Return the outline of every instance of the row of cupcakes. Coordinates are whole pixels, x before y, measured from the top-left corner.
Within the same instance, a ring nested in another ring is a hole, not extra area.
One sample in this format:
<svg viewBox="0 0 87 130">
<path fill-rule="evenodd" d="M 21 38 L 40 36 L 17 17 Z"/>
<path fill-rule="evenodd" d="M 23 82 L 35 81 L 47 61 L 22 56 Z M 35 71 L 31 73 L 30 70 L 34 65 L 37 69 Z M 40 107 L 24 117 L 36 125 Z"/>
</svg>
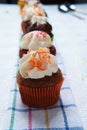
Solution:
<svg viewBox="0 0 87 130">
<path fill-rule="evenodd" d="M 44 31 L 49 29 L 46 28 L 46 23 L 44 23 L 45 20 L 47 15 L 46 14 L 43 8 L 38 3 L 34 2 L 30 2 L 25 4 L 21 11 L 22 12 L 22 20 L 23 20 L 21 25 L 22 25 L 23 36 L 22 38 L 21 45 L 19 53 L 20 58 L 19 65 L 19 70 L 17 74 L 17 82 L 22 100 L 24 104 L 28 105 L 30 107 L 45 108 L 49 106 L 53 105 L 58 101 L 61 87 L 64 80 L 64 78 L 61 71 L 58 67 L 58 64 L 56 56 L 56 50 L 54 46 L 53 44 L 52 46 L 52 38 L 50 34 L 53 34 L 49 31 Z M 23 17 L 24 18 L 26 18 L 27 20 L 28 21 L 24 21 Z M 40 15 L 38 17 L 37 13 L 38 11 Z M 45 16 L 41 15 L 42 14 L 46 15 Z M 29 16 L 29 19 L 26 17 Z M 39 7 L 40 9 L 40 13 L 39 11 Z M 51 24 L 50 27 L 52 28 Z M 43 17 L 45 18 L 44 20 Z M 27 11 L 28 9 L 28 13 Z M 41 28 L 42 26 L 42 30 Z"/>
<path fill-rule="evenodd" d="M 53 36 L 52 31 L 52 27 L 47 20 L 46 13 L 42 7 L 41 5 L 37 4 L 38 3 L 34 1 L 34 2 L 31 1 L 25 5 L 22 9 L 21 11 L 22 17 L 21 27 L 22 29 L 23 35 L 22 42 L 19 54 L 20 58 L 25 53 L 26 55 L 27 51 L 33 50 L 37 50 L 40 47 L 45 48 L 43 47 L 49 48 L 51 53 L 54 55 L 56 55 L 56 49 L 52 43 Z M 26 40 L 27 39 L 29 40 Z"/>
<path fill-rule="evenodd" d="M 47 14 L 39 3 L 38 5 L 37 2 L 30 2 L 22 8 L 21 13 L 22 21 L 21 25 L 23 33 L 24 34 L 26 34 L 27 33 L 35 30 L 42 31 L 46 32 L 51 38 L 52 40 L 53 38 L 52 27 L 50 23 L 49 23 L 47 18 Z"/>
</svg>

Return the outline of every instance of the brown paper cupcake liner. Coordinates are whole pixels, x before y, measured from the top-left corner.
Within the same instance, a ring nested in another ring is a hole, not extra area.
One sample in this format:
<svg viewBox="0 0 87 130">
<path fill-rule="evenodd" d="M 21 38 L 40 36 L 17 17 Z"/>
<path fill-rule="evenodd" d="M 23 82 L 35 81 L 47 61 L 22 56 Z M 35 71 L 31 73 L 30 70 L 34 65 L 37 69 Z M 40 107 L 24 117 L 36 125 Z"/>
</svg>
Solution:
<svg viewBox="0 0 87 130">
<path fill-rule="evenodd" d="M 60 94 L 60 90 L 63 82 L 64 80 L 64 78 L 62 78 L 62 79 L 57 85 L 49 87 L 42 87 L 44 88 L 40 87 L 42 88 L 34 87 L 35 88 L 23 86 L 19 84 L 18 85 L 21 96 L 23 103 L 29 106 L 30 107 L 41 108 L 45 108 L 49 106 L 54 105 L 58 100 Z"/>
</svg>

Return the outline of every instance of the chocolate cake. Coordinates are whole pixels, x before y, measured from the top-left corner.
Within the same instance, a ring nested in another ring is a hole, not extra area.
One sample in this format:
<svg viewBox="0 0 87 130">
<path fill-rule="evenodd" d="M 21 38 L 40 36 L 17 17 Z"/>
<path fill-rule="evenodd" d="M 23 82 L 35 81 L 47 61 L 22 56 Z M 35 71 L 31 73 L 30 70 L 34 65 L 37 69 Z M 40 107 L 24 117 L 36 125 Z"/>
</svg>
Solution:
<svg viewBox="0 0 87 130">
<path fill-rule="evenodd" d="M 17 82 L 18 86 L 21 96 L 21 98 L 24 104 L 28 105 L 29 107 L 44 108 L 48 107 L 49 106 L 53 105 L 58 101 L 61 87 L 64 79 L 62 75 L 61 71 L 58 67 L 57 65 L 57 61 L 56 57 L 48 52 L 47 49 L 46 49 L 41 48 L 36 51 L 32 51 L 29 53 L 25 55 L 20 59 L 19 66 L 19 70 L 17 76 Z"/>
<path fill-rule="evenodd" d="M 62 74 L 60 69 L 59 68 L 57 72 L 52 74 L 52 76 L 48 77 L 50 76 L 45 76 L 44 78 L 36 79 L 30 79 L 32 78 L 27 79 L 23 78 L 18 71 L 17 78 L 17 82 L 22 85 L 28 87 L 30 84 L 30 87 L 45 87 L 54 86 L 62 80 Z"/>
<path fill-rule="evenodd" d="M 52 26 L 47 22 L 43 24 L 38 24 L 38 22 L 32 24 L 31 21 L 23 21 L 21 25 L 22 26 L 23 34 L 25 34 L 31 31 L 36 31 L 34 30 L 43 31 L 49 34 L 51 38 L 53 37 L 52 30 Z"/>
</svg>

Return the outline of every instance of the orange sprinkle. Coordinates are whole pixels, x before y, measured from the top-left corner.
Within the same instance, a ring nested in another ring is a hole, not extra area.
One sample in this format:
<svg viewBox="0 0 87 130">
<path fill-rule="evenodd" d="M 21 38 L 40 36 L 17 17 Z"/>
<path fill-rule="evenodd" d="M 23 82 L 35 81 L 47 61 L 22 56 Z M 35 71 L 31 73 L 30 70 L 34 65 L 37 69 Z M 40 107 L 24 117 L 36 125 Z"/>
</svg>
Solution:
<svg viewBox="0 0 87 130">
<path fill-rule="evenodd" d="M 30 61 L 29 61 L 32 67 L 37 67 L 38 68 L 42 66 L 42 62 L 39 58 L 33 57 L 35 58 L 31 58 Z"/>
<path fill-rule="evenodd" d="M 35 52 L 35 55 L 32 55 L 35 57 L 32 57 L 29 61 L 29 62 L 31 66 L 31 68 L 29 68 L 29 71 L 34 68 L 36 67 L 41 70 L 46 70 L 46 67 L 43 67 L 43 62 L 47 62 L 51 64 L 52 63 L 50 59 L 50 56 L 46 54 L 48 54 L 47 49 L 43 49 L 41 48 Z M 41 54 L 40 55 L 40 58 L 36 57 L 35 58 L 36 54 Z"/>
<path fill-rule="evenodd" d="M 38 5 L 33 5 L 35 6 L 33 7 L 35 11 L 35 13 L 39 15 L 40 16 L 42 16 L 42 13 L 40 7 L 36 6 Z"/>
<path fill-rule="evenodd" d="M 41 53 L 46 53 L 46 50 L 40 49 L 36 51 L 38 52 L 36 53 L 41 54 L 39 53 L 43 54 Z"/>
<path fill-rule="evenodd" d="M 50 56 L 48 56 L 44 54 L 42 55 L 42 59 L 43 59 L 47 61 L 51 64 L 53 63 L 50 61 Z"/>
<path fill-rule="evenodd" d="M 37 13 L 39 14 L 37 15 L 42 16 L 42 13 L 40 12 Z"/>
</svg>

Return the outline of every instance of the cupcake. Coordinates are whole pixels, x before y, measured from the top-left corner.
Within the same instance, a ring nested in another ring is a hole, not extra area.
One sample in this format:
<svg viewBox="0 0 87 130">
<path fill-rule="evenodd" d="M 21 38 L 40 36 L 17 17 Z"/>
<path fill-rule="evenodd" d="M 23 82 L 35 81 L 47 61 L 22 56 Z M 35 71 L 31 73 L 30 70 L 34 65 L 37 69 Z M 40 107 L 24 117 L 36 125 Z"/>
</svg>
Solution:
<svg viewBox="0 0 87 130">
<path fill-rule="evenodd" d="M 29 51 L 33 51 L 32 50 L 34 51 L 40 48 L 40 47 L 44 48 L 48 48 L 51 54 L 56 55 L 56 49 L 54 45 L 52 45 L 51 39 L 49 35 L 47 33 L 40 31 L 33 31 L 29 33 L 28 33 L 23 36 L 21 46 L 19 52 L 19 56 L 20 58 Z"/>
<path fill-rule="evenodd" d="M 25 9 L 31 7 L 31 6 L 39 4 L 39 1 L 34 0 L 32 1 L 23 0 L 19 0 L 18 2 L 19 8 L 20 6 L 20 10 L 21 12 L 24 7 Z"/>
<path fill-rule="evenodd" d="M 39 1 L 37 0 L 32 0 L 34 1 L 30 0 L 32 1 L 26 1 L 28 2 L 24 5 L 23 9 L 25 9 L 25 10 L 31 7 L 32 6 L 36 6 L 34 5 L 39 6 L 37 5 L 41 6 Z"/>
<path fill-rule="evenodd" d="M 21 25 L 23 33 L 24 34 L 29 33 L 27 32 L 38 30 L 39 31 L 43 31 L 49 34 L 51 38 L 52 39 L 53 39 L 52 28 L 51 24 L 47 21 L 47 17 L 34 15 L 30 20 L 24 21 L 21 23 Z"/>
<path fill-rule="evenodd" d="M 52 55 L 53 54 L 48 53 L 47 49 L 41 49 L 40 47 L 40 49 L 36 51 L 32 51 L 21 58 L 19 62 L 19 70 L 17 76 L 17 82 L 21 97 L 22 100 L 24 104 L 28 105 L 29 107 L 44 108 L 48 107 L 49 106 L 53 105 L 58 101 L 61 87 L 64 79 L 62 75 L 61 71 L 58 67 L 57 64 L 57 60 L 56 56 Z"/>
<path fill-rule="evenodd" d="M 42 7 L 42 6 L 36 4 L 27 8 L 27 6 L 24 7 L 21 12 L 22 19 L 23 21 L 27 21 L 31 19 L 33 15 L 42 16 L 47 16 L 47 15 L 43 8 Z"/>
</svg>

